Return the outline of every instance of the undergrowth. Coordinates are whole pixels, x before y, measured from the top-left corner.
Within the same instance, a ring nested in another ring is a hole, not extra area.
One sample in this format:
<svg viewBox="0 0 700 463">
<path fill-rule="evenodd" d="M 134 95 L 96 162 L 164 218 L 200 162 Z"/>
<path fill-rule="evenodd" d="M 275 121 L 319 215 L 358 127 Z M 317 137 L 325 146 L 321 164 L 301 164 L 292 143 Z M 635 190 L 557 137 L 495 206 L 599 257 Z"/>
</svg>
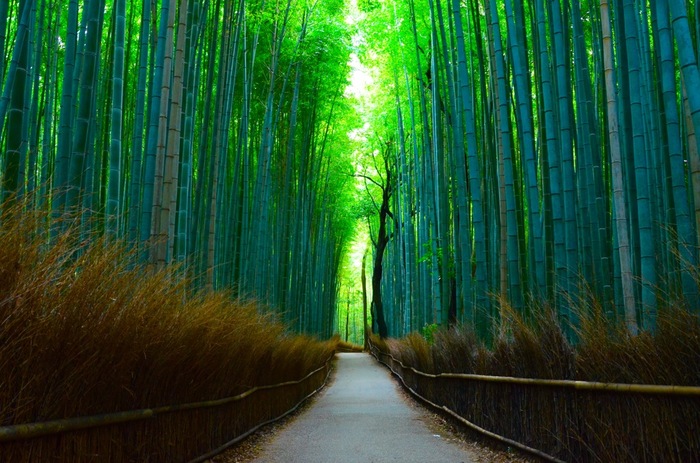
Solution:
<svg viewBox="0 0 700 463">
<path fill-rule="evenodd" d="M 137 264 L 122 245 L 98 240 L 80 241 L 78 230 L 69 225 L 50 240 L 46 214 L 26 211 L 18 206 L 7 208 L 0 218 L 0 383 L 0 422 L 2 426 L 209 400 L 231 396 L 255 386 L 300 379 L 313 369 L 322 365 L 335 349 L 335 342 L 320 342 L 310 337 L 289 335 L 284 327 L 259 309 L 254 302 L 236 302 L 227 293 L 192 293 L 186 280 L 176 277 L 172 268 L 156 271 Z"/>
<path fill-rule="evenodd" d="M 354 343 L 341 340 L 337 334 L 334 338 L 337 342 L 337 351 L 341 352 L 350 353 L 358 353 L 364 350 L 363 346 Z"/>
<path fill-rule="evenodd" d="M 671 309 L 659 313 L 655 333 L 644 332 L 636 336 L 629 335 L 625 328 L 612 325 L 599 316 L 582 317 L 578 343 L 574 345 L 568 342 L 553 311 L 545 310 L 532 321 L 527 322 L 511 309 L 505 307 L 502 325 L 490 347 L 481 341 L 470 326 L 460 325 L 435 330 L 429 339 L 417 333 L 413 333 L 401 339 L 373 340 L 386 348 L 396 358 L 422 371 L 433 373 L 445 372 L 550 379 L 564 379 L 620 383 L 700 386 L 700 317 L 685 310 Z"/>
<path fill-rule="evenodd" d="M 388 353 L 406 365 L 428 373 L 457 373 L 542 379 L 558 379 L 616 383 L 685 386 L 700 386 L 700 319 L 697 314 L 669 307 L 659 312 L 655 333 L 644 332 L 632 337 L 625 328 L 608 323 L 600 311 L 590 311 L 582 317 L 576 345 L 569 343 L 552 311 L 544 309 L 532 320 L 526 321 L 506 305 L 501 312 L 501 326 L 488 348 L 468 326 L 457 326 L 432 332 L 432 342 L 416 332 L 402 339 L 379 339 L 374 335 L 371 342 L 382 352 Z M 478 426 L 567 461 L 593 462 L 608 461 L 630 462 L 643 461 L 700 461 L 700 442 L 697 433 L 687 432 L 700 426 L 700 404 L 697 395 L 618 394 L 558 387 L 448 378 L 431 379 L 401 368 L 402 377 L 409 386 L 435 403 L 446 406 Z"/>
</svg>

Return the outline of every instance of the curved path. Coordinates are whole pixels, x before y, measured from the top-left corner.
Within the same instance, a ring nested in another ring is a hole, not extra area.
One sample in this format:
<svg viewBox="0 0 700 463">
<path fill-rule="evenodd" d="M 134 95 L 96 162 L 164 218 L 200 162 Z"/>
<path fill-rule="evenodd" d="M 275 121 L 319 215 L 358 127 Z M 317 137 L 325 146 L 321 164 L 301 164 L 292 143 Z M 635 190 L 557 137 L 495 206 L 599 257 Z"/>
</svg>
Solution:
<svg viewBox="0 0 700 463">
<path fill-rule="evenodd" d="M 342 353 L 338 355 L 335 380 L 314 404 L 279 433 L 254 462 L 269 463 L 349 463 L 420 462 L 471 463 L 470 456 L 467 452 L 434 434 L 428 427 L 422 414 L 416 408 L 409 405 L 397 390 L 398 386 L 390 377 L 390 373 L 366 353 Z"/>
</svg>

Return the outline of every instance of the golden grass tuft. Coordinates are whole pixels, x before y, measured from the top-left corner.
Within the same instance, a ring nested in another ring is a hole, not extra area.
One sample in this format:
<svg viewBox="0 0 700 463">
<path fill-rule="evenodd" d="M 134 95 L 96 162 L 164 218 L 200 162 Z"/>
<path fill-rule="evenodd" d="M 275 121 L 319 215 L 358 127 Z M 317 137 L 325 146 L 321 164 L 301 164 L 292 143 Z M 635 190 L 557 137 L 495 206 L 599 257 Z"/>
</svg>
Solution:
<svg viewBox="0 0 700 463">
<path fill-rule="evenodd" d="M 381 352 L 389 353 L 406 365 L 428 373 L 464 373 L 480 375 L 625 383 L 688 386 L 700 386 L 700 316 L 678 308 L 667 308 L 659 313 L 656 332 L 630 336 L 625 328 L 609 323 L 600 307 L 589 302 L 579 310 L 580 327 L 577 334 L 578 344 L 572 345 L 567 341 L 554 312 L 545 307 L 539 307 L 529 322 L 505 304 L 501 305 L 501 325 L 489 349 L 485 346 L 469 326 L 456 326 L 433 333 L 434 342 L 430 344 L 416 333 L 401 339 L 371 340 Z M 407 369 L 401 369 L 402 378 L 410 387 L 434 402 L 446 406 L 473 423 L 495 433 L 536 448 L 565 461 L 698 461 L 700 457 L 700 438 L 687 430 L 699 427 L 700 405 L 697 396 L 678 396 L 619 394 L 563 388 L 444 378 L 434 379 L 422 377 Z"/>
<path fill-rule="evenodd" d="M 336 334 L 333 339 L 337 344 L 337 351 L 342 352 L 358 353 L 364 351 L 364 346 L 356 344 L 350 342 L 344 341 L 340 339 L 339 335 Z"/>
<path fill-rule="evenodd" d="M 49 241 L 46 214 L 25 211 L 17 206 L 5 209 L 0 219 L 0 395 L 0 426 L 11 425 L 218 399 L 235 395 L 251 387 L 299 379 L 324 363 L 336 348 L 336 342 L 320 342 L 309 337 L 289 335 L 284 327 L 268 315 L 261 314 L 255 302 L 236 302 L 226 293 L 191 293 L 186 280 L 174 278 L 172 268 L 156 272 L 136 264 L 122 244 L 109 244 L 104 241 L 80 242 L 78 230 L 68 225 L 66 231 Z"/>
<path fill-rule="evenodd" d="M 667 384 L 685 386 L 700 386 L 700 316 L 680 309 L 669 309 L 659 314 L 656 333 L 644 332 L 636 336 L 630 336 L 623 327 L 612 327 L 599 317 L 583 324 L 581 343 L 577 348 L 577 378 L 593 381 L 651 384 Z"/>
</svg>

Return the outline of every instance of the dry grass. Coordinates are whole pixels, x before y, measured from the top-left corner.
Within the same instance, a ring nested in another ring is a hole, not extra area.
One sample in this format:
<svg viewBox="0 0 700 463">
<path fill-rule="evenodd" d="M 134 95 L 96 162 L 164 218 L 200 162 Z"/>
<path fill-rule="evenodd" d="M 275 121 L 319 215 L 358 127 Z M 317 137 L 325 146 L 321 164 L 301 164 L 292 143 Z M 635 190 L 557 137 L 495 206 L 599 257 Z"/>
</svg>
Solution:
<svg viewBox="0 0 700 463">
<path fill-rule="evenodd" d="M 624 327 L 610 326 L 601 311 L 586 307 L 578 335 L 579 343 L 573 346 L 567 341 L 554 314 L 543 308 L 532 322 L 527 322 L 505 305 L 501 313 L 502 324 L 490 348 L 483 344 L 469 327 L 461 326 L 436 331 L 432 345 L 416 333 L 403 339 L 371 340 L 379 349 L 424 372 L 447 372 L 549 379 L 571 379 L 606 382 L 695 386 L 700 386 L 700 316 L 683 310 L 667 309 L 659 314 L 656 332 L 629 337 Z M 700 401 L 695 397 L 640 396 L 537 387 L 447 379 L 429 380 L 404 369 L 403 377 L 410 386 L 437 403 L 444 404 L 479 426 L 549 453 L 567 461 L 697 461 L 700 457 L 700 436 L 687 430 L 700 427 Z"/>
<path fill-rule="evenodd" d="M 355 344 L 350 342 L 344 341 L 340 339 L 339 335 L 335 335 L 333 340 L 337 342 L 337 351 L 342 352 L 357 352 L 355 353 L 363 352 L 364 348 L 362 345 Z"/>
<path fill-rule="evenodd" d="M 217 399 L 234 395 L 254 386 L 299 379 L 323 364 L 336 347 L 336 342 L 322 343 L 308 337 L 287 335 L 285 327 L 261 312 L 255 304 L 235 302 L 225 293 L 191 294 L 185 281 L 173 277 L 172 269 L 156 272 L 134 264 L 122 245 L 109 245 L 104 242 L 80 243 L 76 229 L 70 228 L 48 244 L 44 214 L 24 211 L 8 207 L 0 218 L 0 384 L 0 426 L 10 425 Z"/>
<path fill-rule="evenodd" d="M 657 330 L 654 334 L 644 332 L 637 336 L 629 336 L 624 328 L 612 328 L 599 320 L 584 324 L 582 342 L 578 347 L 577 378 L 595 381 L 694 386 L 700 386 L 700 318 L 696 315 L 683 310 L 670 310 L 659 314 Z"/>
<path fill-rule="evenodd" d="M 583 326 L 579 332 L 579 343 L 574 346 L 567 341 L 554 313 L 545 309 L 530 324 L 509 308 L 505 307 L 502 325 L 490 348 L 480 341 L 471 327 L 461 325 L 439 330 L 434 333 L 434 340 L 431 344 L 415 332 L 400 340 L 372 338 L 374 344 L 406 363 L 426 372 L 447 372 L 549 379 L 573 379 L 591 381 L 646 384 L 700 386 L 700 317 L 683 310 L 670 310 L 660 313 L 656 332 L 630 336 L 623 327 L 611 326 L 603 317 L 590 315 L 581 318 Z"/>
</svg>

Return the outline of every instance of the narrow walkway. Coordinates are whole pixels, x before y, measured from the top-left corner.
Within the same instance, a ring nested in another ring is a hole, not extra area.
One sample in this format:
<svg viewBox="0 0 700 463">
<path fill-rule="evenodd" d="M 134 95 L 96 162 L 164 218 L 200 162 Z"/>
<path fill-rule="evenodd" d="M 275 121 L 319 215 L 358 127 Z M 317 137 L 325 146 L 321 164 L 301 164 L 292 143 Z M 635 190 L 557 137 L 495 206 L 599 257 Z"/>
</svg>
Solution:
<svg viewBox="0 0 700 463">
<path fill-rule="evenodd" d="M 343 353 L 338 355 L 336 378 L 332 384 L 312 407 L 296 419 L 277 435 L 256 461 L 262 463 L 343 463 L 426 462 L 467 463 L 471 461 L 468 453 L 431 432 L 419 411 L 411 407 L 398 392 L 398 385 L 390 378 L 390 373 L 367 354 Z"/>
</svg>

